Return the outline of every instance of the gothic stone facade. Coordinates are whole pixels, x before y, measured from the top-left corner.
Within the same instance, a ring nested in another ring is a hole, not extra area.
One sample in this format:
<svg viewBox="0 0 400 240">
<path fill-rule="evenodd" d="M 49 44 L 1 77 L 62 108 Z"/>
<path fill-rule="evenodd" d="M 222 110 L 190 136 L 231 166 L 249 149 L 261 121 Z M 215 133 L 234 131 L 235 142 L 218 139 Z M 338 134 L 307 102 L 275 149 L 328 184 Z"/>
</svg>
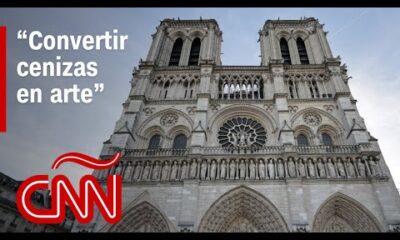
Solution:
<svg viewBox="0 0 400 240">
<path fill-rule="evenodd" d="M 93 173 L 102 181 L 108 174 L 123 174 L 123 219 L 116 225 L 107 225 L 99 214 L 93 224 L 77 226 L 75 230 L 110 232 L 180 232 L 184 231 L 205 232 L 308 232 L 367 232 L 398 231 L 400 227 L 400 198 L 376 140 L 367 130 L 348 85 L 347 70 L 338 57 L 333 57 L 322 25 L 314 17 L 298 20 L 267 20 L 259 34 L 261 66 L 223 66 L 220 59 L 222 33 L 215 20 L 163 20 L 157 28 L 147 58 L 134 69 L 129 97 L 123 105 L 123 111 L 109 140 L 104 143 L 100 158 L 108 158 L 118 150 L 125 154 L 119 165 L 111 170 Z"/>
<path fill-rule="evenodd" d="M 16 194 L 18 189 L 22 182 L 23 181 L 18 181 L 1 172 L 0 173 L 0 232 L 65 232 L 70 232 L 73 227 L 75 219 L 70 208 L 66 208 L 66 218 L 61 224 L 35 224 L 25 219 L 20 213 L 17 207 L 16 200 Z M 31 200 L 35 208 L 40 209 L 49 209 L 51 199 L 49 190 L 41 190 L 33 192 Z"/>
</svg>

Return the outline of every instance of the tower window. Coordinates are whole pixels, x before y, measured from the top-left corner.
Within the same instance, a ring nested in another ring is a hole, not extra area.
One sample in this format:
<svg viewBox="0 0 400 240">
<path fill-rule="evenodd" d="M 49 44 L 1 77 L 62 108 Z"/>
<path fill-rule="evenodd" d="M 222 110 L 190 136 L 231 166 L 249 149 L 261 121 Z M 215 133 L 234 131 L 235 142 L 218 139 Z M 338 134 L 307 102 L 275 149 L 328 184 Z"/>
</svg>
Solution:
<svg viewBox="0 0 400 240">
<path fill-rule="evenodd" d="M 280 42 L 281 54 L 284 61 L 284 64 L 291 64 L 291 60 L 290 55 L 288 44 L 285 38 L 281 38 Z"/>
<path fill-rule="evenodd" d="M 326 133 L 323 133 L 322 135 L 322 139 L 323 145 L 327 145 L 329 146 L 333 145 L 333 143 L 332 139 L 330 135 Z"/>
<path fill-rule="evenodd" d="M 292 98 L 293 100 L 294 96 L 294 85 L 292 80 L 290 80 L 289 83 L 289 90 L 290 98 Z"/>
<path fill-rule="evenodd" d="M 149 144 L 148 149 L 158 149 L 160 145 L 161 136 L 158 134 L 154 135 L 153 135 L 150 140 Z"/>
<path fill-rule="evenodd" d="M 188 91 L 188 83 L 187 80 L 184 84 L 185 91 L 184 96 L 184 98 L 187 98 L 188 93 L 187 95 Z"/>
<path fill-rule="evenodd" d="M 181 38 L 177 38 L 173 46 L 172 52 L 170 57 L 169 66 L 178 66 L 179 64 L 181 54 L 183 45 L 183 40 Z"/>
<path fill-rule="evenodd" d="M 198 64 L 200 53 L 201 42 L 199 38 L 197 38 L 193 40 L 190 53 L 189 60 L 189 65 L 198 65 Z"/>
<path fill-rule="evenodd" d="M 309 142 L 307 137 L 303 134 L 299 134 L 297 137 L 297 144 L 300 146 L 309 146 Z"/>
<path fill-rule="evenodd" d="M 301 64 L 309 64 L 309 61 L 305 45 L 304 41 L 299 37 L 298 39 L 297 37 L 297 41 L 296 41 L 299 54 Z"/>
<path fill-rule="evenodd" d="M 168 94 L 168 90 L 170 85 L 169 81 L 167 81 L 164 86 L 164 96 L 163 96 L 165 100 L 167 98 Z"/>
<path fill-rule="evenodd" d="M 312 86 L 313 90 L 312 88 L 313 92 L 312 90 L 313 94 L 312 93 L 313 97 L 314 98 L 319 98 L 320 96 L 318 86 L 316 81 L 314 79 L 312 82 Z"/>
</svg>

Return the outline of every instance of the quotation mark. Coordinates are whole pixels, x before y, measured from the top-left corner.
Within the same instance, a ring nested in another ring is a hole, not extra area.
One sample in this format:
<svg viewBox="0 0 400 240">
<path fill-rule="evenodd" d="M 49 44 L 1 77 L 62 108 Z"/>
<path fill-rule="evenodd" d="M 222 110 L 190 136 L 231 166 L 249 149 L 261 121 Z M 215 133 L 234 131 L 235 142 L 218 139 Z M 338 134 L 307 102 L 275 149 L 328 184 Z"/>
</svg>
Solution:
<svg viewBox="0 0 400 240">
<path fill-rule="evenodd" d="M 95 92 L 103 92 L 104 88 L 104 83 L 96 83 L 95 82 L 94 87 Z"/>
<path fill-rule="evenodd" d="M 17 34 L 17 39 L 27 39 L 27 30 L 19 30 Z"/>
</svg>

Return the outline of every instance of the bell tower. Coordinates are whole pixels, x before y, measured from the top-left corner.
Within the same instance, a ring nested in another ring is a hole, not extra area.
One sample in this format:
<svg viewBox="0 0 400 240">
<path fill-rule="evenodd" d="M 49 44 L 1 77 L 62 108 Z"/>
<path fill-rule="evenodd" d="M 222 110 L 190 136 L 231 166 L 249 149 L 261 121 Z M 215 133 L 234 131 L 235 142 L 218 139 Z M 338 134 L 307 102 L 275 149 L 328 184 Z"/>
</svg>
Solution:
<svg viewBox="0 0 400 240">
<path fill-rule="evenodd" d="M 152 35 L 153 39 L 152 44 L 146 59 L 149 63 L 153 63 L 158 66 L 191 66 L 198 65 L 202 62 L 205 61 L 209 63 L 213 62 L 217 65 L 221 65 L 220 55 L 221 49 L 222 34 L 216 21 L 212 19 L 206 20 L 184 20 L 164 19 L 156 29 L 157 29 L 156 33 Z"/>
<path fill-rule="evenodd" d="M 327 58 L 332 58 L 332 54 L 326 37 L 327 32 L 324 32 L 323 27 L 315 18 L 306 18 L 301 20 L 267 20 L 264 25 L 262 30 L 259 32 L 260 36 L 260 40 L 262 60 L 262 65 L 267 65 L 272 60 L 283 59 L 285 63 L 296 64 L 303 64 L 307 63 L 312 64 L 323 64 Z"/>
</svg>

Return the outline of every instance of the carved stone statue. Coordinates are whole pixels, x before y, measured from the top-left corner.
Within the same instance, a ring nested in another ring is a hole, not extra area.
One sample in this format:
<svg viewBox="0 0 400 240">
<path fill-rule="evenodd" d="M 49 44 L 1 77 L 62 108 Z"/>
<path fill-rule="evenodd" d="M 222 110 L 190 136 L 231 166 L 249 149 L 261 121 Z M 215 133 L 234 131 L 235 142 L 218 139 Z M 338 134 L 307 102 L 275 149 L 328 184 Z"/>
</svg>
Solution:
<svg viewBox="0 0 400 240">
<path fill-rule="evenodd" d="M 310 177 L 312 178 L 316 176 L 315 173 L 314 163 L 313 163 L 312 159 L 308 159 L 308 167 L 309 177 Z"/>
<path fill-rule="evenodd" d="M 240 160 L 239 169 L 239 178 L 241 179 L 245 179 L 246 173 L 246 167 L 244 161 L 245 160 Z"/>
<path fill-rule="evenodd" d="M 226 164 L 224 159 L 223 159 L 220 164 L 220 179 L 225 179 L 226 177 Z"/>
<path fill-rule="evenodd" d="M 200 175 L 201 173 L 201 180 L 205 180 L 207 175 L 207 166 L 208 168 L 207 164 L 208 165 L 206 160 L 203 160 L 201 164 L 201 170 Z"/>
<path fill-rule="evenodd" d="M 302 177 L 306 177 L 306 173 L 305 166 L 303 162 L 303 159 L 300 159 L 298 163 L 299 176 Z"/>
<path fill-rule="evenodd" d="M 178 162 L 176 161 L 174 161 L 172 165 L 172 167 L 170 179 L 173 180 L 177 180 L 178 178 L 177 174 L 178 168 Z"/>
<path fill-rule="evenodd" d="M 154 165 L 152 175 L 151 180 L 159 180 L 160 178 L 160 166 L 159 161 L 156 161 Z"/>
<path fill-rule="evenodd" d="M 239 146 L 243 146 L 243 147 L 247 146 L 246 139 L 247 141 L 246 132 L 244 131 L 240 131 L 239 134 Z"/>
<path fill-rule="evenodd" d="M 377 163 L 373 158 L 374 157 L 369 157 L 369 163 L 372 176 L 380 176 L 380 172 L 379 167 Z"/>
<path fill-rule="evenodd" d="M 278 177 L 280 178 L 284 178 L 285 176 L 284 167 L 283 163 L 281 159 L 278 159 Z"/>
<path fill-rule="evenodd" d="M 123 168 L 123 163 L 121 162 L 120 161 L 116 169 L 114 174 L 117 175 L 118 175 L 122 174 Z"/>
<path fill-rule="evenodd" d="M 265 171 L 265 166 L 264 161 L 260 159 L 259 162 L 258 167 L 258 171 L 259 177 L 260 179 L 264 179 L 266 178 Z"/>
<path fill-rule="evenodd" d="M 211 180 L 215 180 L 216 176 L 216 169 L 217 167 L 216 162 L 214 159 L 211 164 L 210 172 L 210 176 Z"/>
<path fill-rule="evenodd" d="M 336 178 L 336 173 L 334 164 L 332 163 L 332 159 L 328 159 L 327 164 L 328 169 L 329 173 L 329 176 L 332 178 Z"/>
<path fill-rule="evenodd" d="M 365 177 L 366 175 L 366 169 L 364 161 L 360 159 L 359 158 L 357 162 L 358 170 L 360 177 Z"/>
<path fill-rule="evenodd" d="M 141 170 L 142 168 L 140 160 L 139 162 L 137 162 L 133 176 L 133 180 L 138 180 L 140 176 Z"/>
<path fill-rule="evenodd" d="M 229 171 L 230 169 L 229 173 L 229 177 L 230 179 L 234 179 L 235 177 L 235 172 L 236 168 L 235 164 L 236 165 L 234 160 L 231 160 L 230 162 Z"/>
<path fill-rule="evenodd" d="M 325 178 L 326 176 L 326 172 L 323 160 L 322 159 L 318 159 L 317 166 L 320 178 Z"/>
<path fill-rule="evenodd" d="M 275 179 L 275 169 L 273 159 L 269 159 L 271 160 L 268 160 L 268 174 L 270 179 Z"/>
<path fill-rule="evenodd" d="M 354 166 L 350 160 L 349 159 L 346 163 L 347 168 L 348 172 L 348 176 L 351 177 L 355 177 L 356 175 L 355 169 Z"/>
<path fill-rule="evenodd" d="M 187 163 L 188 162 L 184 161 L 183 160 L 181 168 L 181 172 L 180 179 L 183 180 L 187 178 Z"/>
<path fill-rule="evenodd" d="M 131 179 L 131 177 L 133 169 L 132 162 L 128 162 L 127 165 L 126 169 L 124 173 L 123 180 L 126 181 L 130 181 Z"/>
<path fill-rule="evenodd" d="M 109 173 L 109 170 L 111 169 L 104 169 L 106 170 L 101 170 L 99 174 L 99 179 L 103 179 L 101 180 L 107 179 L 107 177 Z M 132 167 L 133 169 L 133 166 Z"/>
<path fill-rule="evenodd" d="M 249 178 L 251 179 L 255 179 L 256 177 L 256 168 L 255 164 L 253 160 L 250 160 L 249 169 Z"/>
<path fill-rule="evenodd" d="M 168 161 L 165 161 L 164 164 L 162 171 L 161 178 L 162 181 L 168 181 L 169 177 L 169 172 L 170 168 L 169 163 Z"/>
<path fill-rule="evenodd" d="M 289 159 L 288 164 L 288 172 L 290 177 L 296 177 L 296 170 L 295 165 L 292 159 Z"/>
<path fill-rule="evenodd" d="M 338 171 L 340 177 L 345 177 L 346 175 L 344 167 L 342 163 L 341 159 L 338 159 L 337 165 Z"/>
<path fill-rule="evenodd" d="M 196 159 L 193 159 L 191 163 L 190 170 L 190 178 L 192 179 L 196 178 L 197 168 L 197 163 Z"/>
<path fill-rule="evenodd" d="M 151 169 L 150 162 L 148 161 L 146 161 L 145 164 L 142 176 L 142 180 L 146 181 L 149 180 L 150 171 Z"/>
</svg>

